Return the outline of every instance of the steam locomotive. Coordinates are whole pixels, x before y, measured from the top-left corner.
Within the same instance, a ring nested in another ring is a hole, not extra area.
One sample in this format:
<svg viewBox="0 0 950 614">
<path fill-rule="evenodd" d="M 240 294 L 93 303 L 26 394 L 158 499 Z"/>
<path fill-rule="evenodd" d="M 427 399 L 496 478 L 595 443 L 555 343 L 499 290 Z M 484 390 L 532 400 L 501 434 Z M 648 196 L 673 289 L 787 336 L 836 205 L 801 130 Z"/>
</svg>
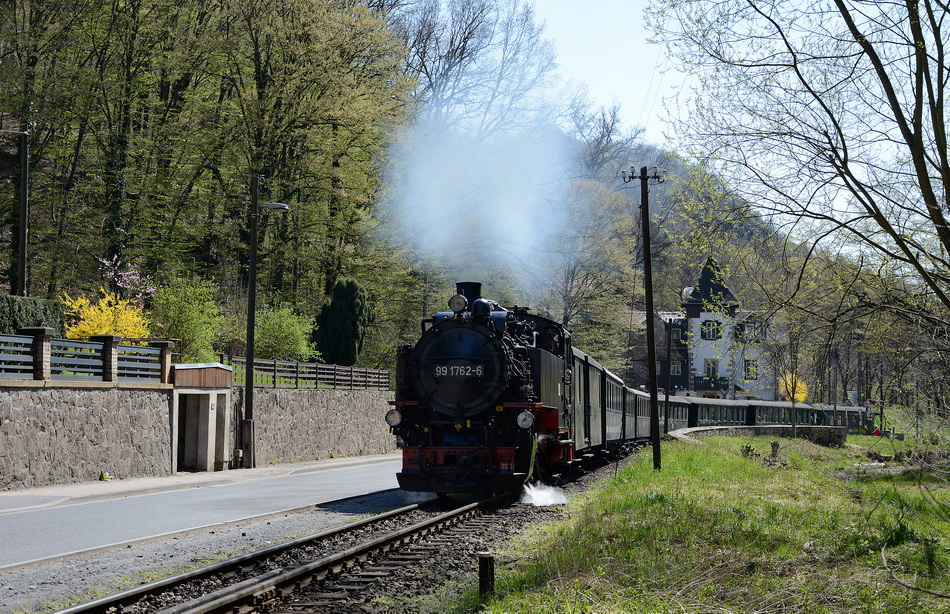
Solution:
<svg viewBox="0 0 950 614">
<path fill-rule="evenodd" d="M 396 477 L 404 490 L 446 493 L 506 491 L 516 489 L 531 477 L 546 477 L 572 463 L 579 451 L 608 442 L 605 423 L 589 401 L 599 397 L 606 381 L 612 395 L 623 394 L 622 382 L 572 345 L 570 332 L 553 320 L 529 313 L 526 308 L 507 308 L 481 296 L 481 283 L 461 282 L 449 303 L 451 311 L 437 313 L 434 318 L 424 320 L 422 336 L 414 346 L 401 346 L 397 352 L 396 398 L 385 418 L 402 449 L 403 467 Z M 622 432 L 609 443 L 619 444 L 634 434 L 628 437 Z M 575 380 L 578 365 L 584 365 L 582 383 Z"/>
<path fill-rule="evenodd" d="M 450 309 L 422 322 L 422 335 L 416 344 L 398 347 L 395 399 L 385 418 L 401 449 L 403 465 L 396 479 L 403 490 L 442 493 L 485 493 L 518 490 L 529 478 L 547 479 L 570 468 L 582 455 L 614 451 L 649 438 L 649 398 L 645 393 L 625 386 L 621 379 L 572 344 L 570 332 L 560 324 L 519 307 L 509 309 L 481 296 L 481 283 L 461 282 L 449 303 Z M 690 426 L 780 424 L 815 424 L 820 415 L 812 406 L 779 402 L 672 397 L 664 409 L 663 430 L 674 430 Z M 862 408 L 849 408 L 856 421 Z M 823 424 L 833 421 L 830 415 L 821 414 Z"/>
</svg>

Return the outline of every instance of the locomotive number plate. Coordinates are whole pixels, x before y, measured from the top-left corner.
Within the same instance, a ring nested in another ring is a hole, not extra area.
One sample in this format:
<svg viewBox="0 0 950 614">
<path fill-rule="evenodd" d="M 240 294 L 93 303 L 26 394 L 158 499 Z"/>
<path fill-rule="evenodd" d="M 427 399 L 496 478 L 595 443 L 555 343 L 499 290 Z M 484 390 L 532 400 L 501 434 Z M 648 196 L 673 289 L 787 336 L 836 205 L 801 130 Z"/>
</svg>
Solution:
<svg viewBox="0 0 950 614">
<path fill-rule="evenodd" d="M 480 365 L 475 366 L 469 365 L 435 365 L 433 368 L 433 375 L 436 377 L 482 377 L 484 374 L 484 366 Z"/>
</svg>

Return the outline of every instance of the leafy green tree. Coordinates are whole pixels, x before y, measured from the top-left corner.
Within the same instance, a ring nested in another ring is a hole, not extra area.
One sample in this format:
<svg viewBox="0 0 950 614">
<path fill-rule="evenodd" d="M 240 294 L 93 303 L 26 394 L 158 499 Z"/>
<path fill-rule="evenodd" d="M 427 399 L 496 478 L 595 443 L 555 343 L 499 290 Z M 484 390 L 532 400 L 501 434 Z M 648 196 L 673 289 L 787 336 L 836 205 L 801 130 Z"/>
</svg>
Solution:
<svg viewBox="0 0 950 614">
<path fill-rule="evenodd" d="M 0 122 L 6 129 L 31 126 L 31 281 L 49 297 L 93 290 L 102 283 L 95 269 L 95 258 L 138 266 L 147 275 L 170 268 L 220 279 L 247 264 L 247 187 L 251 174 L 265 177 L 263 198 L 292 204 L 292 215 L 281 222 L 261 218 L 259 275 L 265 300 L 277 287 L 277 299 L 314 314 L 338 277 L 353 270 L 362 250 L 389 125 L 401 119 L 408 88 L 403 43 L 364 1 L 256 0 L 216 3 L 199 0 L 112 3 L 12 0 L 0 18 L 0 82 Z M 15 181 L 0 181 L 0 205 L 16 204 Z M 0 276 L 7 276 L 12 257 L 4 242 L 0 255 Z M 4 152 L 15 146 L 15 139 L 2 139 Z"/>
<path fill-rule="evenodd" d="M 351 279 L 337 281 L 334 289 L 332 299 L 323 305 L 317 318 L 317 328 L 314 332 L 314 340 L 317 348 L 328 363 L 343 365 L 354 365 L 362 349 L 364 338 L 371 313 L 368 293 L 359 283 Z"/>
<path fill-rule="evenodd" d="M 256 316 L 255 343 L 255 358 L 306 361 L 313 359 L 314 349 L 308 339 L 309 333 L 313 326 L 313 320 L 295 313 L 288 306 L 277 309 L 264 311 Z"/>
<path fill-rule="evenodd" d="M 180 278 L 177 278 L 156 290 L 152 298 L 152 308 L 151 315 L 156 332 L 162 336 L 180 340 L 181 362 L 210 362 L 215 360 L 214 341 L 224 318 L 214 300 L 215 287 L 211 282 Z"/>
</svg>

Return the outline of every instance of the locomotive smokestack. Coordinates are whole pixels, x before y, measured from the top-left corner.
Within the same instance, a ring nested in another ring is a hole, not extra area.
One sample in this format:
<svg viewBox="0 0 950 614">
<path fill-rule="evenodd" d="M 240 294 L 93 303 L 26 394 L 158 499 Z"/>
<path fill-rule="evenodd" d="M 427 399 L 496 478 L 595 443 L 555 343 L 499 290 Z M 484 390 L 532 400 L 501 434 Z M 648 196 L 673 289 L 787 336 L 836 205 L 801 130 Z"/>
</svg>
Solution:
<svg viewBox="0 0 950 614">
<path fill-rule="evenodd" d="M 469 307 L 473 304 L 475 300 L 481 298 L 481 282 L 457 282 L 457 293 L 463 296 L 467 299 Z"/>
</svg>

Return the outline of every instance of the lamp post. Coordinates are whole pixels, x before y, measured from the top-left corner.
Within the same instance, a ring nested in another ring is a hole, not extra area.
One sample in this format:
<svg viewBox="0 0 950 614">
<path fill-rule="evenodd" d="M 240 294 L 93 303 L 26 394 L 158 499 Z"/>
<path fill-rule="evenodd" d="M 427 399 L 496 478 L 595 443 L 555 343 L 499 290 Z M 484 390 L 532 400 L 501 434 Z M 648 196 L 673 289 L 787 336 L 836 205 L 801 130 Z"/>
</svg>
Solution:
<svg viewBox="0 0 950 614">
<path fill-rule="evenodd" d="M 652 258 L 649 222 L 648 183 L 651 179 L 660 184 L 666 179 L 666 171 L 659 175 L 655 166 L 652 175 L 648 175 L 647 166 L 640 168 L 639 178 L 635 174 L 632 166 L 628 177 L 626 170 L 621 171 L 621 176 L 624 183 L 628 183 L 636 179 L 640 179 L 641 195 L 641 206 L 642 244 L 644 264 L 644 284 L 646 317 L 647 323 L 646 329 L 648 358 L 648 368 L 650 392 L 650 427 L 653 452 L 654 469 L 658 471 L 661 467 L 659 418 L 657 385 L 657 356 L 654 325 L 654 309 L 652 271 Z"/>
<path fill-rule="evenodd" d="M 250 235 L 249 240 L 249 262 L 245 376 L 245 394 L 244 421 L 242 425 L 242 433 L 243 451 L 242 466 L 246 468 L 256 467 L 255 447 L 253 391 L 254 387 L 255 333 L 257 259 L 258 241 L 258 228 L 260 215 L 259 192 L 260 177 L 254 175 L 251 181 L 251 200 L 248 223 Z M 262 206 L 268 209 L 284 212 L 289 211 L 289 205 L 282 203 L 266 203 Z"/>
<path fill-rule="evenodd" d="M 17 238 L 18 244 L 17 275 L 11 289 L 11 294 L 21 296 L 27 296 L 26 273 L 28 232 L 29 198 L 29 130 L 20 131 L 0 130 L 2 133 L 19 135 L 20 139 L 20 178 L 18 231 Z"/>
</svg>

